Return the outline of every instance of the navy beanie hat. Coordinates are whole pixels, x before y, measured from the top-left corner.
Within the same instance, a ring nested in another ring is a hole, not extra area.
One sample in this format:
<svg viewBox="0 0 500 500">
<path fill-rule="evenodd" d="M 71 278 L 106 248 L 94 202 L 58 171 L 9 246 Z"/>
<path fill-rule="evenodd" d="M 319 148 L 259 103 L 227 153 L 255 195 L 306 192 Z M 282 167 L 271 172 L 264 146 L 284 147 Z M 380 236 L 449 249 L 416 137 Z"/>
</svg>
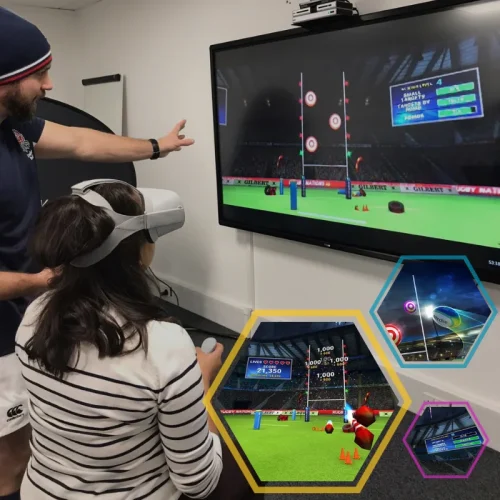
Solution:
<svg viewBox="0 0 500 500">
<path fill-rule="evenodd" d="M 51 49 L 49 43 L 45 37 L 37 27 L 19 16 L 0 6 L 0 86 L 18 81 L 42 69 L 52 62 L 52 58 Z"/>
</svg>

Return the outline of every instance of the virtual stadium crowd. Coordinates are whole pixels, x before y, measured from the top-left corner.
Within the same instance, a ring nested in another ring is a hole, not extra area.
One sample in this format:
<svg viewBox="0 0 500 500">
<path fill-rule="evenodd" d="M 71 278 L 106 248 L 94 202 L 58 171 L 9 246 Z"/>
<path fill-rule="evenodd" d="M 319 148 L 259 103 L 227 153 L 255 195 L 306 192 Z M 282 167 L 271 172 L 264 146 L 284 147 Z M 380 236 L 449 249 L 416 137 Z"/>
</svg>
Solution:
<svg viewBox="0 0 500 500">
<path fill-rule="evenodd" d="M 467 143 L 454 146 L 429 147 L 411 143 L 405 146 L 382 146 L 372 145 L 368 148 L 352 146 L 355 153 L 348 161 L 349 167 L 349 176 L 352 181 L 363 182 L 426 184 L 431 179 L 435 179 L 435 184 L 458 185 L 489 185 L 488 177 L 491 173 L 491 156 L 497 153 L 497 145 L 481 145 L 479 137 L 476 143 Z M 300 179 L 302 175 L 302 160 L 298 153 L 302 145 L 298 144 L 294 146 L 241 145 L 229 164 L 230 168 L 222 174 L 229 177 L 238 177 Z M 307 180 L 332 180 L 345 181 L 346 173 L 344 168 L 306 166 L 304 172 Z M 337 165 L 345 163 L 345 158 L 341 156 L 343 144 L 336 148 L 330 147 L 322 152 L 321 165 Z M 453 164 L 465 165 L 461 169 L 449 168 L 450 157 Z M 320 162 L 310 159 L 311 164 Z M 491 155 L 485 154 L 489 147 Z"/>
<path fill-rule="evenodd" d="M 293 410 L 291 409 L 304 410 L 308 401 L 305 395 L 307 391 L 306 375 L 299 370 L 290 381 L 264 380 L 251 380 L 243 378 L 240 372 L 230 376 L 218 398 L 219 403 L 226 409 L 241 409 L 246 405 L 246 409 Z M 397 405 L 394 394 L 380 371 L 351 372 L 346 390 L 346 402 L 354 408 L 361 406 L 366 393 L 370 392 L 370 407 L 381 410 L 394 410 Z M 322 384 L 311 384 L 309 397 L 311 401 L 309 406 L 311 410 L 322 409 L 326 410 L 331 409 L 342 410 L 344 405 L 344 388 L 333 382 Z"/>
</svg>

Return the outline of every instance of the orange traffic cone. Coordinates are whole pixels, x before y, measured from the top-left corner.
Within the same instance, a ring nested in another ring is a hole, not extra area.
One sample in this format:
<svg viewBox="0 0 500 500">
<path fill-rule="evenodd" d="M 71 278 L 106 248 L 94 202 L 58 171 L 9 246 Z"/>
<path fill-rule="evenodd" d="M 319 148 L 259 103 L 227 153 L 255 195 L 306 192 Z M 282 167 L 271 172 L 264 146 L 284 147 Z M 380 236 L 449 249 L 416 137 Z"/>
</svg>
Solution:
<svg viewBox="0 0 500 500">
<path fill-rule="evenodd" d="M 355 448 L 354 452 L 353 457 L 355 460 L 359 460 L 361 458 L 360 456 L 357 448 Z"/>
<path fill-rule="evenodd" d="M 363 207 L 363 212 L 365 212 L 369 211 L 368 207 L 369 206 L 365 205 Z"/>
<path fill-rule="evenodd" d="M 345 461 L 346 458 L 344 448 L 342 448 L 341 451 L 340 455 L 340 459 L 341 461 Z"/>
<path fill-rule="evenodd" d="M 350 455 L 350 454 L 348 451 L 347 454 L 345 458 L 345 464 L 348 465 L 352 465 L 352 461 Z"/>
</svg>

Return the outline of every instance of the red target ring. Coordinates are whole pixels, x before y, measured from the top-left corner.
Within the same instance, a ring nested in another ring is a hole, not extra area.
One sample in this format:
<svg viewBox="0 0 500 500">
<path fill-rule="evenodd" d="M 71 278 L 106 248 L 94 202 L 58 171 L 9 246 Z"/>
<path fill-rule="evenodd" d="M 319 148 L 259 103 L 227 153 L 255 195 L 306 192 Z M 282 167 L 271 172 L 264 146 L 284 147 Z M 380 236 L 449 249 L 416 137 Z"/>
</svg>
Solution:
<svg viewBox="0 0 500 500">
<path fill-rule="evenodd" d="M 389 324 L 390 325 L 385 325 L 386 330 L 389 336 L 396 346 L 399 346 L 402 340 L 402 333 L 399 328 L 393 325 Z"/>
<path fill-rule="evenodd" d="M 336 114 L 331 115 L 330 119 L 329 120 L 329 124 L 332 129 L 336 131 L 339 130 L 342 124 L 342 120 L 339 114 L 334 113 Z"/>
<path fill-rule="evenodd" d="M 312 137 L 308 137 L 305 143 L 306 148 L 309 153 L 315 153 L 318 148 L 318 142 L 316 138 L 311 136 Z"/>
<path fill-rule="evenodd" d="M 316 104 L 317 100 L 317 98 L 316 94 L 312 91 L 307 92 L 307 93 L 305 97 L 305 102 L 307 106 L 312 107 Z"/>
</svg>

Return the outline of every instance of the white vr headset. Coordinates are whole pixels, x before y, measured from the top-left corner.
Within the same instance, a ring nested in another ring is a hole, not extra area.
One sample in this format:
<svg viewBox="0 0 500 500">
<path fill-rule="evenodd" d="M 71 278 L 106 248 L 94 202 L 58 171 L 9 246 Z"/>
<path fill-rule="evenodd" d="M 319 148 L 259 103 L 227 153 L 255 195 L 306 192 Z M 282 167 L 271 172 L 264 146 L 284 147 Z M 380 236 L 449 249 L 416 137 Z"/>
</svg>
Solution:
<svg viewBox="0 0 500 500">
<path fill-rule="evenodd" d="M 89 203 L 106 210 L 115 223 L 115 228 L 102 245 L 87 254 L 75 258 L 71 263 L 74 267 L 87 267 L 92 266 L 106 257 L 126 238 L 140 231 L 146 231 L 149 240 L 153 243 L 160 237 L 172 232 L 182 227 L 185 221 L 185 213 L 181 199 L 175 192 L 163 189 L 147 188 L 137 188 L 123 181 L 112 179 L 97 179 L 89 181 L 85 181 L 72 186 L 72 194 L 79 196 Z M 145 207 L 145 214 L 137 216 L 128 216 L 117 213 L 113 210 L 108 201 L 90 188 L 104 183 L 118 183 L 127 185 L 132 187 L 141 193 L 144 199 Z"/>
</svg>

